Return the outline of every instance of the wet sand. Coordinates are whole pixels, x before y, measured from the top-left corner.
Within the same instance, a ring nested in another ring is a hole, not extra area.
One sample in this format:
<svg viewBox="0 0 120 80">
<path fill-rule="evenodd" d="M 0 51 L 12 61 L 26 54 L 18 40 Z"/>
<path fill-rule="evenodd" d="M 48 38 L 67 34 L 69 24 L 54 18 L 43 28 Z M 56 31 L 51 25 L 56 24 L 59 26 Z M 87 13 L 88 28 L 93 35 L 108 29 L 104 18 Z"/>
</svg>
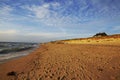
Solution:
<svg viewBox="0 0 120 80">
<path fill-rule="evenodd" d="M 31 54 L 29 54 L 29 55 L 16 60 L 13 60 L 3 64 L 0 64 L 0 80 L 120 80 L 120 45 L 105 45 L 87 44 L 58 44 L 49 43 L 41 45 L 41 47 L 36 50 Z"/>
</svg>

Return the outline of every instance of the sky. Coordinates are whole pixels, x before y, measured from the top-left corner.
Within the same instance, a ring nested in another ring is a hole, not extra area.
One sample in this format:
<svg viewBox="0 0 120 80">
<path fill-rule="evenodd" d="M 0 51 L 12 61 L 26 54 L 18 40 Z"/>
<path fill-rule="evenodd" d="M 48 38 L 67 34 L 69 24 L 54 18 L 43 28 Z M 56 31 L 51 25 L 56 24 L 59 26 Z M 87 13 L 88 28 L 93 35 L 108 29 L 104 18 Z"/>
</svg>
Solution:
<svg viewBox="0 0 120 80">
<path fill-rule="evenodd" d="M 44 42 L 58 40 L 64 39 L 79 38 L 92 36 L 97 33 L 100 32 L 105 32 L 108 34 L 119 34 L 120 32 L 120 0 L 0 0 L 0 41 L 19 42 Z"/>
</svg>

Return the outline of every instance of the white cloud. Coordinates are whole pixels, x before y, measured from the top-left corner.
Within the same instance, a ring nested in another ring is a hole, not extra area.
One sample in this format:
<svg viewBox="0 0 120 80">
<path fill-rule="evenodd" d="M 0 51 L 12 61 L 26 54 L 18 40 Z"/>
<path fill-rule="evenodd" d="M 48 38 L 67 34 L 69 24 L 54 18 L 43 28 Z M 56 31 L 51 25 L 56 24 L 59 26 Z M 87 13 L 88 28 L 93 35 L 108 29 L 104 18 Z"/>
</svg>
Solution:
<svg viewBox="0 0 120 80">
<path fill-rule="evenodd" d="M 49 11 L 48 6 L 50 5 L 46 5 L 46 4 L 42 6 L 37 6 L 33 5 L 32 7 L 28 7 L 29 10 L 33 12 L 33 13 L 36 17 L 37 18 L 41 18 L 39 19 L 47 17 L 49 15 Z"/>
<path fill-rule="evenodd" d="M 53 40 L 58 40 L 56 39 L 60 40 L 59 39 L 64 37 L 66 35 L 63 33 L 54 33 L 46 32 L 48 33 L 44 32 L 37 32 L 39 33 L 33 32 L 34 33 L 27 32 L 29 33 L 25 32 L 22 32 L 18 31 L 20 32 L 13 30 L 7 30 L 5 31 L 0 31 L 0 41 L 15 41 L 20 42 L 18 41 L 22 42 L 20 41 L 25 42 L 25 41 L 30 42 L 45 42 Z M 23 33 L 25 34 L 20 34 Z"/>
<path fill-rule="evenodd" d="M 5 6 L 0 7 L 0 22 L 2 22 L 8 20 L 8 19 L 11 20 L 11 15 L 12 17 L 11 13 L 13 10 L 13 8 L 7 5 L 3 5 Z"/>
<path fill-rule="evenodd" d="M 50 38 L 54 38 L 61 37 L 67 35 L 64 33 L 54 33 L 46 32 L 48 33 L 44 32 L 34 33 L 36 32 L 32 33 L 25 34 L 28 36 L 34 36 L 41 37 Z"/>
<path fill-rule="evenodd" d="M 120 26 L 117 26 L 113 27 L 113 30 L 116 31 L 120 31 Z"/>
<path fill-rule="evenodd" d="M 0 30 L 0 35 L 2 35 L 6 34 L 10 35 L 13 34 L 11 35 L 16 34 L 17 34 L 17 31 L 15 30 L 2 30 L 1 32 Z"/>
<path fill-rule="evenodd" d="M 0 7 L 0 13 L 1 17 L 3 15 L 9 15 L 12 10 L 13 10 L 10 6 L 6 5 L 2 7 Z"/>
<path fill-rule="evenodd" d="M 60 6 L 60 4 L 56 2 L 53 3 L 45 3 L 41 5 L 34 5 L 30 6 L 28 5 L 20 6 L 24 9 L 26 9 L 30 11 L 32 16 L 34 15 L 36 18 L 40 19 L 49 18 L 52 12 L 52 15 L 54 15 L 54 13 L 51 9 L 50 11 L 50 7 L 54 7 L 55 8 L 59 6 Z M 29 16 L 30 16 L 30 15 L 29 14 Z"/>
<path fill-rule="evenodd" d="M 31 17 L 33 21 L 39 22 L 42 23 L 47 26 L 57 26 L 59 24 L 64 24 L 69 23 L 73 21 L 75 21 L 75 19 L 73 20 L 74 19 L 70 16 L 64 16 L 60 14 L 62 10 L 59 8 L 63 7 L 60 3 L 56 2 L 51 2 L 53 3 L 45 3 L 41 5 L 34 5 L 30 6 L 28 5 L 20 6 L 24 9 L 30 11 L 30 14 L 28 14 L 28 17 Z M 58 11 L 54 11 L 57 10 L 58 8 L 59 12 Z M 53 10 L 51 9 L 55 9 Z M 76 19 L 78 19 L 77 17 Z"/>
<path fill-rule="evenodd" d="M 56 2 L 52 3 L 50 3 L 51 5 L 52 6 L 56 8 L 56 7 L 60 7 L 61 6 L 60 3 Z"/>
</svg>

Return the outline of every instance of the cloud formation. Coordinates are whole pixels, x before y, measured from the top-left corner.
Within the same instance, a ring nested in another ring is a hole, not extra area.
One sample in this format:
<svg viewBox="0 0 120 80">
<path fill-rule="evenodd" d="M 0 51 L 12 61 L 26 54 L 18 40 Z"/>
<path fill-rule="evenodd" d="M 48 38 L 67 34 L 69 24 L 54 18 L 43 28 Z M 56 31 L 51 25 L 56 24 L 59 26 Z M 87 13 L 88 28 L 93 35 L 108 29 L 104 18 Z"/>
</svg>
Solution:
<svg viewBox="0 0 120 80">
<path fill-rule="evenodd" d="M 3 31 L 4 30 L 0 31 L 0 34 L 8 34 L 6 35 L 16 34 L 18 32 L 15 30 L 7 30 Z"/>
<path fill-rule="evenodd" d="M 28 37 L 32 40 L 33 37 L 40 37 L 47 41 L 48 40 L 61 39 L 77 37 L 86 37 L 97 32 L 107 32 L 110 34 L 114 33 L 118 33 L 120 32 L 119 28 L 120 24 L 120 4 L 119 6 L 120 1 L 118 0 L 26 0 L 20 0 L 16 1 L 10 0 L 1 0 L 0 3 L 0 25 L 2 36 L 4 35 L 7 38 L 7 35 L 5 35 L 7 32 L 9 33 L 13 33 L 14 38 L 12 37 L 13 39 L 17 39 L 15 37 L 16 34 L 18 37 L 18 34 L 21 38 L 17 37 L 17 38 L 21 39 L 23 37 L 24 39 L 26 35 Z M 12 30 L 16 30 L 17 32 L 12 31 Z M 40 39 L 39 40 L 36 38 L 36 41 L 39 41 Z M 11 37 L 10 36 L 8 40 L 10 40 Z M 5 32 L 6 30 L 6 33 L 4 33 Z M 1 33 L 0 35 L 1 37 Z"/>
</svg>

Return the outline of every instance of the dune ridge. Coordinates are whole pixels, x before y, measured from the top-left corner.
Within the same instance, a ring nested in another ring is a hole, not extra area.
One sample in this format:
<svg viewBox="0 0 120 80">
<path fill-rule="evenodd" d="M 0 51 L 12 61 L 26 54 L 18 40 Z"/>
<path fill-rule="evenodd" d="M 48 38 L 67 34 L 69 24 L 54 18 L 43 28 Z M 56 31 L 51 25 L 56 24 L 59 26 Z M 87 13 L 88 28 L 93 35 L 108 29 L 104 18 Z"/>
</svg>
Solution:
<svg viewBox="0 0 120 80">
<path fill-rule="evenodd" d="M 57 43 L 61 43 L 70 44 L 100 44 L 104 45 L 102 44 L 107 45 L 120 45 L 120 34 L 114 34 L 116 35 L 112 35 L 97 37 L 81 38 L 73 39 L 72 39 L 57 41 L 58 42 L 54 41 Z"/>
</svg>

